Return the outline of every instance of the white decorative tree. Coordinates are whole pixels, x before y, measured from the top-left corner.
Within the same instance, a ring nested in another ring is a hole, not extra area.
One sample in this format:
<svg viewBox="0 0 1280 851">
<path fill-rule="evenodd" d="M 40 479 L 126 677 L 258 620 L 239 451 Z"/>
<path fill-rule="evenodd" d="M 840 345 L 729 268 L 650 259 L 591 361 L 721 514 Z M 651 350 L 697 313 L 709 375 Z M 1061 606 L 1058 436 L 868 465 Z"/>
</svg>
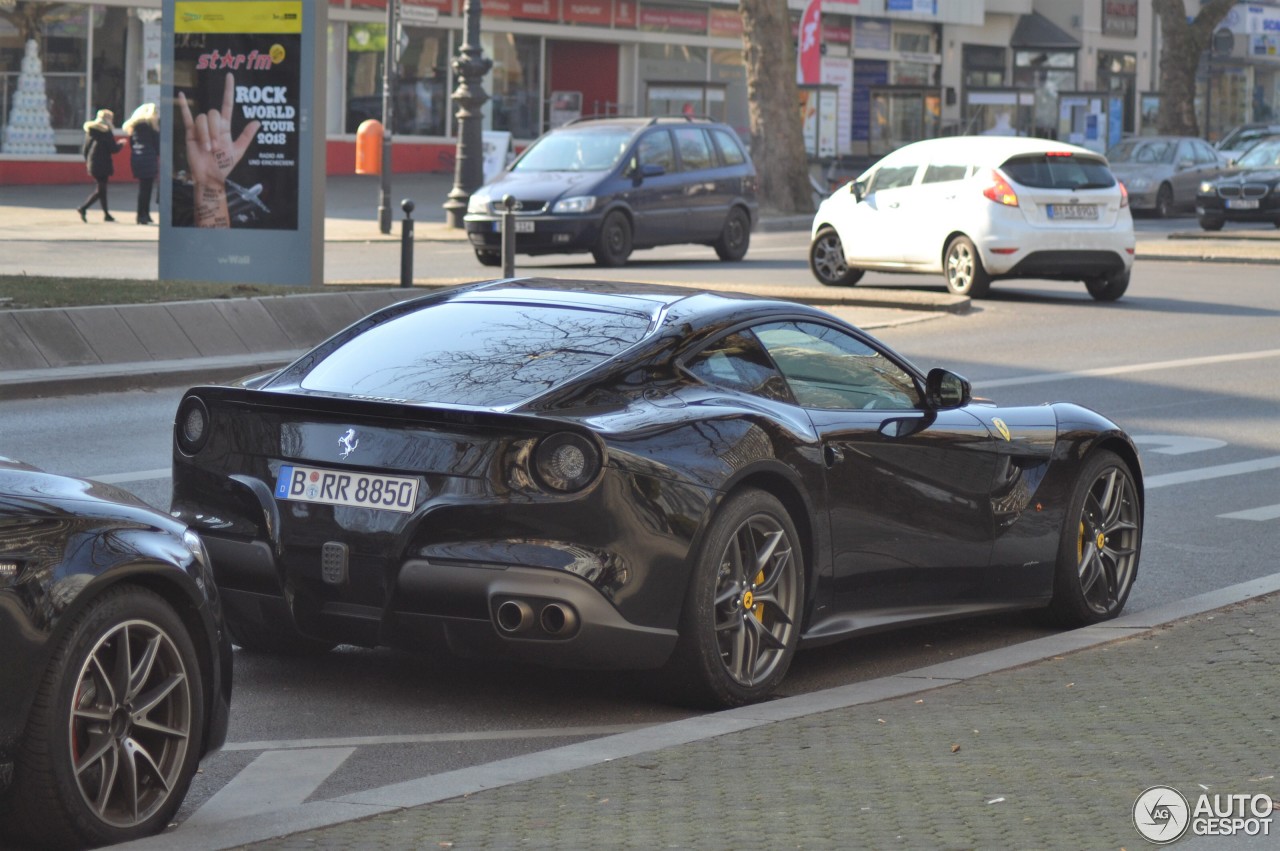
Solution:
<svg viewBox="0 0 1280 851">
<path fill-rule="evenodd" d="M 26 43 L 18 80 L 18 84 L 7 124 L 4 129 L 0 151 L 6 154 L 29 155 L 43 155 L 56 153 L 53 130 L 51 124 L 42 65 L 36 40 L 30 39 Z"/>
</svg>

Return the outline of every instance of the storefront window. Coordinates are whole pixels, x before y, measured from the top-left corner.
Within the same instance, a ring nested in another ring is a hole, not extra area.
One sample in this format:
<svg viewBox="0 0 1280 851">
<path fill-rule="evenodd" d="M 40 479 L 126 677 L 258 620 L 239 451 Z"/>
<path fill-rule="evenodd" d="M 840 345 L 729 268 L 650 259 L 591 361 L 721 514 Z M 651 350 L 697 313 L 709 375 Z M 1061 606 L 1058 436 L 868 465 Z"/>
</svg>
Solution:
<svg viewBox="0 0 1280 851">
<path fill-rule="evenodd" d="M 393 133 L 402 135 L 445 136 L 448 103 L 446 58 L 448 54 L 448 31 L 416 27 L 404 27 L 407 43 L 400 55 L 395 93 Z M 346 71 L 347 89 L 345 133 L 355 133 L 363 121 L 371 118 L 381 120 L 383 110 L 382 99 L 383 65 L 385 57 L 385 24 L 350 23 L 347 27 L 347 54 Z"/>
<path fill-rule="evenodd" d="M 33 29 L 20 31 L 8 20 L 0 18 L 0 120 L 6 124 L 17 88 L 26 41 L 34 37 L 40 45 L 41 68 L 44 74 L 51 121 L 59 153 L 77 152 L 83 139 L 82 125 L 89 113 L 87 84 L 89 7 L 18 2 L 16 12 L 35 12 Z"/>
<path fill-rule="evenodd" d="M 1097 81 L 1100 89 L 1120 93 L 1123 99 L 1124 107 L 1123 128 L 1125 132 L 1133 132 L 1135 125 L 1136 97 L 1136 72 L 1137 60 L 1135 54 L 1099 50 L 1097 54 Z"/>
<path fill-rule="evenodd" d="M 750 125 L 745 67 L 742 50 L 714 49 L 710 51 L 711 79 L 713 83 L 724 86 L 724 114 L 721 120 L 733 127 L 742 138 L 748 138 Z"/>
<path fill-rule="evenodd" d="M 962 51 L 963 73 L 963 84 L 965 88 L 993 88 L 1005 85 L 1006 52 L 1005 48 L 992 46 L 964 44 Z"/>
<path fill-rule="evenodd" d="M 505 33 L 482 35 L 482 47 L 493 60 L 493 69 L 484 84 L 491 100 L 485 104 L 486 129 L 511 132 L 515 139 L 534 139 L 542 133 L 541 118 L 541 41 L 539 37 Z"/>
<path fill-rule="evenodd" d="M 1049 138 L 1056 138 L 1058 125 L 1058 102 L 1060 93 L 1077 89 L 1076 63 L 1077 55 L 1075 51 L 1016 51 L 1014 57 L 1014 87 L 1034 91 L 1034 103 L 1029 134 Z"/>
</svg>

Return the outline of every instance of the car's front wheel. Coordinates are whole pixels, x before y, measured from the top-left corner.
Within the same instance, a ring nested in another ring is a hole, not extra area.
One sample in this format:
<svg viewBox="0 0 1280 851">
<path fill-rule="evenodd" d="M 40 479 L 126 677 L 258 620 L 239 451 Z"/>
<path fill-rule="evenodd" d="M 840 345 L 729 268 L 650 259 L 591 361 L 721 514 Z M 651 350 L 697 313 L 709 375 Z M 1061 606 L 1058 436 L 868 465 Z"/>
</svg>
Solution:
<svg viewBox="0 0 1280 851">
<path fill-rule="evenodd" d="M 626 216 L 616 211 L 608 214 L 602 223 L 598 240 L 592 253 L 597 265 L 609 267 L 619 267 L 624 266 L 632 250 L 632 232 L 630 223 Z"/>
<path fill-rule="evenodd" d="M 1055 573 L 1053 595 L 1047 611 L 1051 619 L 1062 626 L 1078 626 L 1095 623 L 1117 616 L 1123 608 L 1136 577 L 1142 536 L 1142 511 L 1133 475 L 1121 457 L 1104 449 L 1087 458 L 1076 480 L 1061 534 Z"/>
<path fill-rule="evenodd" d="M 1129 285 L 1131 273 L 1128 271 L 1108 277 L 1093 277 L 1085 279 L 1084 283 L 1089 293 L 1095 300 L 1107 302 L 1119 299 L 1126 291 Z"/>
<path fill-rule="evenodd" d="M 1222 229 L 1226 220 L 1219 218 L 1203 216 L 1198 218 L 1199 225 L 1203 230 L 1210 231 L 1218 231 Z"/>
<path fill-rule="evenodd" d="M 0 813 L 1 833 L 17 835 L 39 846 L 76 847 L 116 844 L 154 834 L 166 827 L 185 796 L 198 766 L 205 712 L 200 661 L 183 621 L 159 595 L 135 586 L 122 586 L 104 593 L 76 617 L 55 650 L 40 685 L 17 756 L 14 783 Z"/>
<path fill-rule="evenodd" d="M 798 643 L 804 591 L 803 555 L 796 529 L 786 509 L 773 495 L 751 488 L 731 496 L 720 509 L 706 535 L 690 583 L 680 621 L 680 637 L 667 672 L 679 699 L 703 706 L 728 707 L 758 701 L 768 696 L 784 678 Z"/>
<path fill-rule="evenodd" d="M 828 286 L 854 286 L 863 276 L 863 270 L 848 267 L 840 238 L 836 230 L 831 227 L 822 227 L 812 241 L 809 254 L 809 263 L 812 274 L 822 284 Z"/>
<path fill-rule="evenodd" d="M 750 239 L 750 217 L 741 207 L 734 207 L 728 214 L 721 234 L 713 246 L 718 256 L 722 261 L 733 262 L 743 260 L 748 250 Z"/>
<path fill-rule="evenodd" d="M 958 236 L 949 243 L 945 252 L 944 271 L 949 291 L 954 294 L 980 298 L 985 296 L 989 290 L 991 279 L 974 244 L 968 237 Z"/>
</svg>

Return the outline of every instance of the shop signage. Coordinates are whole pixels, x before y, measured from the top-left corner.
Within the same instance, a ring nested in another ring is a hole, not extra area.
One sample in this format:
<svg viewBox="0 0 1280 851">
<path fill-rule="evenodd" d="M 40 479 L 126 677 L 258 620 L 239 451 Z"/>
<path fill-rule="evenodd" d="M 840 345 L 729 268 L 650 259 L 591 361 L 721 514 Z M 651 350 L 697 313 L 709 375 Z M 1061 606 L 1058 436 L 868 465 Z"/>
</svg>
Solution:
<svg viewBox="0 0 1280 851">
<path fill-rule="evenodd" d="M 639 20 L 640 29 L 651 31 L 677 32 L 703 34 L 707 32 L 708 24 L 708 17 L 705 11 L 674 7 L 651 6 L 647 5 L 640 9 Z"/>
<path fill-rule="evenodd" d="M 1136 37 L 1138 29 L 1138 0 L 1103 0 L 1102 9 L 1102 26 L 1103 34 L 1110 36 Z"/>
<path fill-rule="evenodd" d="M 729 9 L 711 8 L 709 14 L 709 35 L 713 37 L 740 38 L 743 33 L 742 17 L 740 12 L 735 9 Z"/>
<path fill-rule="evenodd" d="M 482 0 L 482 15 L 490 17 L 505 17 L 529 20 L 546 21 L 558 21 L 560 17 L 560 0 Z"/>
<path fill-rule="evenodd" d="M 637 16 L 638 7 L 634 0 L 615 0 L 614 15 L 614 24 L 615 28 L 620 28 L 635 29 L 638 23 Z"/>
<path fill-rule="evenodd" d="M 611 25 L 613 18 L 611 0 L 563 0 L 562 14 L 565 22 L 580 24 L 591 24 L 603 26 Z"/>
</svg>

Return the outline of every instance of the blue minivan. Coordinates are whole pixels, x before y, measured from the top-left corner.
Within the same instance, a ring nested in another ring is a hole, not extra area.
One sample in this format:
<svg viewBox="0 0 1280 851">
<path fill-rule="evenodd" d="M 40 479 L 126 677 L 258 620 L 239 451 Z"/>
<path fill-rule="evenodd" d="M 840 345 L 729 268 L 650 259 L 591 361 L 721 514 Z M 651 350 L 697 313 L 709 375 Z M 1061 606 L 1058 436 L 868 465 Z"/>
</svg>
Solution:
<svg viewBox="0 0 1280 851">
<path fill-rule="evenodd" d="M 501 265 L 501 218 L 504 196 L 514 199 L 515 251 L 525 255 L 591 252 L 598 266 L 623 266 L 634 249 L 684 243 L 711 245 L 722 260 L 737 261 L 745 256 L 758 212 L 756 172 L 745 147 L 730 126 L 693 116 L 589 119 L 576 121 L 542 135 L 493 181 L 472 194 L 464 221 L 469 239 L 482 265 Z"/>
</svg>

